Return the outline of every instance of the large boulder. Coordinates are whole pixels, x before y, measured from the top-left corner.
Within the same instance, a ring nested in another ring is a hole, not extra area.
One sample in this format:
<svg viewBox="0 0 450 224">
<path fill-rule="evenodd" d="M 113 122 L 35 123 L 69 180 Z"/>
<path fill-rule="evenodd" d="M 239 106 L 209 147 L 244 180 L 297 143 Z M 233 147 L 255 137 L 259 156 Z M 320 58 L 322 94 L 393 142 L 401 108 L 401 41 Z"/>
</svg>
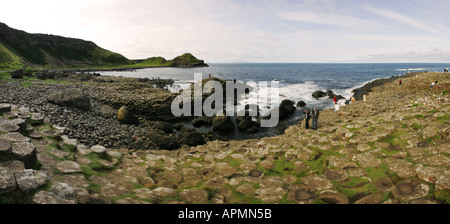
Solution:
<svg viewBox="0 0 450 224">
<path fill-rule="evenodd" d="M 286 99 L 282 101 L 279 107 L 279 115 L 280 119 L 284 119 L 288 117 L 290 115 L 295 112 L 296 108 L 295 109 L 294 102 L 292 100 Z"/>
<path fill-rule="evenodd" d="M 127 124 L 137 124 L 138 122 L 138 120 L 135 115 L 133 110 L 130 108 L 126 106 L 122 106 L 118 111 L 117 118 L 120 122 Z"/>
<path fill-rule="evenodd" d="M 297 103 L 297 107 L 305 107 L 306 105 L 307 104 L 303 101 L 298 101 Z"/>
<path fill-rule="evenodd" d="M 194 130 L 193 129 L 183 128 L 180 133 L 180 141 L 181 143 L 186 145 L 193 146 L 201 145 L 205 143 L 203 136 L 201 134 Z"/>
<path fill-rule="evenodd" d="M 315 91 L 312 95 L 314 98 L 318 98 L 327 96 L 327 93 L 324 92 L 320 90 Z"/>
<path fill-rule="evenodd" d="M 13 174 L 8 168 L 1 166 L 0 167 L 0 195 L 2 194 L 9 193 L 15 190 L 17 187 L 15 178 Z"/>
<path fill-rule="evenodd" d="M 235 127 L 235 126 L 233 122 L 229 116 L 216 116 L 213 120 L 212 125 L 213 123 L 213 129 L 220 132 L 230 132 L 234 131 Z"/>
<path fill-rule="evenodd" d="M 82 92 L 82 90 L 77 88 L 73 88 L 73 89 L 64 90 L 62 91 L 58 91 L 54 92 L 47 97 L 47 101 L 50 103 L 55 104 L 61 106 L 65 106 L 69 107 L 83 109 L 88 111 L 91 107 L 90 101 L 88 96 Z"/>
<path fill-rule="evenodd" d="M 15 173 L 15 178 L 19 189 L 23 192 L 27 193 L 38 188 L 43 185 L 50 181 L 50 177 L 43 171 L 34 170 L 30 169 L 26 169 Z"/>
<path fill-rule="evenodd" d="M 252 133 L 256 132 L 258 130 L 257 128 L 257 124 L 254 120 L 253 122 L 253 118 L 249 116 L 248 116 L 244 118 L 238 118 L 237 116 L 237 121 L 239 120 L 238 126 L 239 130 L 247 132 Z"/>
<path fill-rule="evenodd" d="M 13 157 L 17 160 L 22 161 L 24 164 L 26 169 L 33 169 L 37 161 L 37 153 L 36 148 L 34 144 L 29 142 L 17 142 L 19 143 L 14 143 L 12 146 L 12 151 Z"/>
<path fill-rule="evenodd" d="M 148 134 L 148 136 L 154 144 L 163 149 L 172 150 L 176 149 L 180 147 L 179 140 L 178 138 L 174 136 L 166 135 L 160 133 L 156 131 L 150 131 Z"/>
<path fill-rule="evenodd" d="M 15 79 L 19 79 L 23 78 L 24 74 L 24 69 L 20 69 L 16 70 L 15 69 L 12 73 L 11 71 L 11 77 Z"/>
<path fill-rule="evenodd" d="M 202 116 L 197 118 L 191 121 L 193 122 L 191 123 L 195 126 L 193 127 L 210 126 L 212 125 L 213 118 L 208 116 Z"/>
<path fill-rule="evenodd" d="M 172 124 L 164 121 L 156 121 L 154 122 L 153 123 L 153 127 L 162 131 L 166 133 L 171 133 L 172 131 Z"/>
</svg>

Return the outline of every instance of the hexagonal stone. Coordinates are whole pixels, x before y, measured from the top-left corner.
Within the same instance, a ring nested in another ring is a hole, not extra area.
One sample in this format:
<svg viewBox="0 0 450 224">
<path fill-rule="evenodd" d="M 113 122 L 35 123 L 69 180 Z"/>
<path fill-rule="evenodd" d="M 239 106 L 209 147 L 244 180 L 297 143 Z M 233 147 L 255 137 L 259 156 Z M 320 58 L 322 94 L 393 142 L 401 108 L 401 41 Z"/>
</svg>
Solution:
<svg viewBox="0 0 450 224">
<path fill-rule="evenodd" d="M 56 164 L 56 168 L 62 173 L 71 173 L 82 172 L 81 166 L 77 163 L 73 161 L 63 161 L 61 162 Z"/>
<path fill-rule="evenodd" d="M 10 172 L 14 173 L 25 169 L 24 163 L 20 161 L 16 160 L 11 160 L 9 161 L 1 162 L 0 165 L 1 166 L 8 168 L 10 171 Z"/>
<path fill-rule="evenodd" d="M 47 183 L 50 179 L 50 178 L 45 172 L 36 170 L 28 169 L 17 172 L 15 173 L 14 174 L 18 187 L 21 191 L 26 193 L 36 189 L 41 186 Z"/>
<path fill-rule="evenodd" d="M 26 169 L 32 169 L 36 163 L 37 161 L 37 153 L 35 145 L 29 142 L 17 142 L 19 143 L 15 143 L 12 145 L 12 149 L 13 157 L 18 160 L 23 162 L 25 166 Z"/>
<path fill-rule="evenodd" d="M 44 136 L 52 138 L 57 138 L 61 136 L 61 132 L 59 130 L 53 129 L 48 129 L 41 131 L 41 134 Z"/>
<path fill-rule="evenodd" d="M 44 122 L 44 116 L 38 113 L 33 113 L 32 112 L 31 117 L 30 123 L 33 125 L 42 125 Z"/>
<path fill-rule="evenodd" d="M 77 201 L 75 200 L 70 200 L 58 197 L 58 196 L 51 192 L 47 191 L 41 191 L 34 195 L 33 200 L 36 204 L 77 204 Z"/>
<path fill-rule="evenodd" d="M 429 187 L 425 184 L 423 183 L 407 180 L 397 184 L 392 192 L 392 195 L 397 198 L 409 201 L 415 199 L 417 199 L 423 197 L 427 195 L 429 191 Z"/>
<path fill-rule="evenodd" d="M 310 175 L 302 178 L 302 182 L 310 189 L 318 191 L 332 188 L 333 186 L 333 185 L 329 180 L 322 176 L 312 175 Z"/>
<path fill-rule="evenodd" d="M 1 117 L 0 118 L 0 131 L 11 132 L 15 132 L 21 129 L 20 128 L 20 127 L 13 122 L 9 120 L 5 119 Z"/>
<path fill-rule="evenodd" d="M 11 173 L 10 169 L 0 166 L 0 195 L 3 194 L 9 193 L 15 190 L 17 186 L 16 183 L 13 173 Z"/>
<path fill-rule="evenodd" d="M 319 198 L 328 203 L 333 204 L 348 204 L 349 202 L 349 200 L 347 196 L 346 195 L 339 192 L 331 191 L 325 191 L 320 193 Z"/>
<path fill-rule="evenodd" d="M 381 194 L 371 194 L 367 196 L 360 199 L 353 204 L 377 204 L 381 202 L 382 198 Z"/>
<path fill-rule="evenodd" d="M 53 183 L 53 184 L 49 190 L 49 191 L 53 193 L 57 196 L 61 198 L 68 199 L 74 198 L 76 195 L 75 189 L 67 184 L 66 183 L 56 182 L 58 183 Z"/>
<path fill-rule="evenodd" d="M 289 191 L 287 196 L 287 200 L 302 204 L 311 204 L 317 198 L 316 194 L 310 191 L 303 187 L 297 186 L 295 186 Z"/>
<path fill-rule="evenodd" d="M 96 153 L 101 155 L 105 155 L 106 153 L 106 148 L 103 146 L 99 145 L 95 145 L 91 147 L 90 150 L 91 152 Z"/>
<path fill-rule="evenodd" d="M 5 139 L 12 142 L 30 142 L 31 140 L 31 139 L 27 137 L 22 135 L 21 133 L 17 132 L 10 132 L 5 135 Z"/>
<path fill-rule="evenodd" d="M 0 105 L 0 113 L 4 113 L 11 112 L 11 106 L 10 104 L 2 103 Z"/>
<path fill-rule="evenodd" d="M 12 158 L 11 146 L 10 142 L 2 139 L 0 139 L 0 161 L 5 160 L 10 160 L 11 156 Z"/>
<path fill-rule="evenodd" d="M 20 127 L 20 132 L 25 132 L 27 129 L 27 125 L 25 120 L 18 118 L 11 121 Z"/>
<path fill-rule="evenodd" d="M 186 189 L 182 191 L 181 191 L 179 195 L 181 199 L 189 203 L 206 203 L 208 199 L 208 193 L 206 190 L 198 189 Z"/>
</svg>

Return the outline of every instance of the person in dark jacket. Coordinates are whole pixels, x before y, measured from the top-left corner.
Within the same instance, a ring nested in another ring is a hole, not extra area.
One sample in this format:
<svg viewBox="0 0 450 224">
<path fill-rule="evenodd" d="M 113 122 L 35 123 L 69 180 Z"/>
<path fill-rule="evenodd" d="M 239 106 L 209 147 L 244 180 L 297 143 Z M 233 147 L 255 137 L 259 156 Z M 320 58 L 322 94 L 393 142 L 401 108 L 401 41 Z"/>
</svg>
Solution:
<svg viewBox="0 0 450 224">
<path fill-rule="evenodd" d="M 315 107 L 312 113 L 312 129 L 317 130 L 318 126 L 318 124 L 317 126 L 319 116 L 319 112 Z"/>
<path fill-rule="evenodd" d="M 305 116 L 305 128 L 308 129 L 309 129 L 309 121 L 311 117 L 311 115 L 308 109 L 303 112 Z"/>
</svg>

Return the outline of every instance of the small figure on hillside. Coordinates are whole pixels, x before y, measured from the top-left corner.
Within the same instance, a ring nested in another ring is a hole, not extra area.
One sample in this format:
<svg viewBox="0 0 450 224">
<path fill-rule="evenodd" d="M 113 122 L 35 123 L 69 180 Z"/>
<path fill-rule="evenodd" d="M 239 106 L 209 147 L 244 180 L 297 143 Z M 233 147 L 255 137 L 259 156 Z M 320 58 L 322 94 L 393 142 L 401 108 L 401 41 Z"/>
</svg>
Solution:
<svg viewBox="0 0 450 224">
<path fill-rule="evenodd" d="M 337 105 L 337 97 L 335 95 L 333 99 L 335 105 L 336 103 Z"/>
<path fill-rule="evenodd" d="M 352 95 L 350 103 L 352 104 L 356 102 L 356 100 Z"/>
<path fill-rule="evenodd" d="M 315 107 L 312 113 L 312 129 L 317 130 L 318 126 L 318 124 L 319 112 Z"/>
<path fill-rule="evenodd" d="M 402 85 L 402 81 L 403 80 L 399 79 L 399 85 Z"/>
<path fill-rule="evenodd" d="M 431 90 L 434 86 L 435 85 L 439 82 L 437 81 L 433 82 L 430 86 L 430 88 Z"/>
<path fill-rule="evenodd" d="M 308 109 L 307 109 L 303 112 L 305 115 L 305 128 L 308 129 L 309 129 L 309 121 L 311 117 L 311 115 Z"/>
<path fill-rule="evenodd" d="M 445 68 L 444 71 L 444 73 L 448 73 L 449 72 L 449 68 Z"/>
</svg>

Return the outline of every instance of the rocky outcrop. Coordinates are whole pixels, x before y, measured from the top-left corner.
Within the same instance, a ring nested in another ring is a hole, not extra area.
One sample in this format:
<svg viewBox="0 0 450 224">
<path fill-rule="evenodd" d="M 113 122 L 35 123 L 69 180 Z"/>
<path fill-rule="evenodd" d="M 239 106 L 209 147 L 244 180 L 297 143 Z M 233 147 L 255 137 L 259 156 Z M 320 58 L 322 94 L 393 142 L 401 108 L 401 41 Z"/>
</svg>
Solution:
<svg viewBox="0 0 450 224">
<path fill-rule="evenodd" d="M 318 91 L 313 92 L 312 96 L 315 98 L 319 98 L 327 96 L 328 95 L 324 92 L 320 90 L 316 90 Z"/>
<path fill-rule="evenodd" d="M 230 116 L 217 116 L 212 120 L 213 129 L 217 131 L 227 133 L 225 132 L 230 132 L 234 131 L 235 127 L 235 126 Z"/>
<path fill-rule="evenodd" d="M 137 124 L 138 122 L 138 120 L 135 115 L 134 111 L 130 108 L 126 106 L 122 106 L 118 111 L 117 115 L 117 119 L 121 122 L 127 124 Z"/>
<path fill-rule="evenodd" d="M 77 108 L 85 110 L 89 110 L 91 107 L 90 101 L 89 97 L 85 94 L 83 92 L 81 89 L 74 88 L 72 89 L 65 90 L 63 91 L 55 92 L 48 96 L 47 101 L 54 104 L 62 106 L 72 107 L 73 108 Z"/>
</svg>

